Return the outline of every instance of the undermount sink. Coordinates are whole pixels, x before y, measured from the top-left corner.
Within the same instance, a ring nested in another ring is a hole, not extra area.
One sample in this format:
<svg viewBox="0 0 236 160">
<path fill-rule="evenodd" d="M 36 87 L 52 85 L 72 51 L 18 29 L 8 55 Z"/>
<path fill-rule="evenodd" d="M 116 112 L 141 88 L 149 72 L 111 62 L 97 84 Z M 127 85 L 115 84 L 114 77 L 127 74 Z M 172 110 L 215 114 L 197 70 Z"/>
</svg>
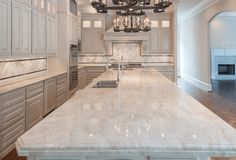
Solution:
<svg viewBox="0 0 236 160">
<path fill-rule="evenodd" d="M 120 70 L 133 70 L 133 68 L 123 68 Z M 113 70 L 119 70 L 117 68 L 113 68 Z"/>
<path fill-rule="evenodd" d="M 93 87 L 94 88 L 116 88 L 118 85 L 118 81 L 116 80 L 106 80 L 102 81 L 98 81 Z"/>
</svg>

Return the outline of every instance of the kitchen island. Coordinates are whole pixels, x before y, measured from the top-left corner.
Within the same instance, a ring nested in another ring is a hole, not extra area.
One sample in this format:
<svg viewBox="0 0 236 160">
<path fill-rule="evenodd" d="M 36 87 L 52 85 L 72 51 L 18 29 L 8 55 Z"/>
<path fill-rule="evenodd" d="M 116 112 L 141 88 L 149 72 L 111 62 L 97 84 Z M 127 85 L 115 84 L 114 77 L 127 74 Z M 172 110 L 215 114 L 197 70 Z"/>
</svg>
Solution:
<svg viewBox="0 0 236 160">
<path fill-rule="evenodd" d="M 236 157 L 236 130 L 190 96 L 184 92 L 157 71 L 149 69 L 122 70 L 121 80 L 116 88 L 93 88 L 97 81 L 104 80 L 115 80 L 117 75 L 117 71 L 109 70 L 104 73 L 84 89 L 79 91 L 67 102 L 19 138 L 16 143 L 17 151 L 20 156 L 27 156 L 29 160 L 148 160 L 206 160 L 210 157 Z"/>
</svg>

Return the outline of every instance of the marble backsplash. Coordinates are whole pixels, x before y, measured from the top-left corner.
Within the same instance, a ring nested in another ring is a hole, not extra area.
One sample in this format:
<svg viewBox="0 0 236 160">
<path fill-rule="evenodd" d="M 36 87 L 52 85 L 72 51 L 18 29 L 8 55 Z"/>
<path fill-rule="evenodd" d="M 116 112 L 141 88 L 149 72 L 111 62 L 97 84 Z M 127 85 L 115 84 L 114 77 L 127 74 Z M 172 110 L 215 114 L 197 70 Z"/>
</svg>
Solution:
<svg viewBox="0 0 236 160">
<path fill-rule="evenodd" d="M 0 80 L 5 80 L 7 79 L 21 76 L 39 72 L 47 70 L 47 59 L 45 58 L 39 58 L 37 59 L 31 59 L 13 60 L 8 60 L 0 61 Z"/>
<path fill-rule="evenodd" d="M 140 42 L 131 42 L 127 43 L 123 42 L 116 42 L 112 44 L 112 55 L 110 56 L 80 56 L 78 60 L 80 64 L 81 63 L 103 63 L 108 61 L 109 59 L 114 58 L 120 61 L 121 62 L 125 62 L 144 63 L 149 63 L 147 62 L 154 63 L 174 63 L 174 61 L 173 56 L 163 55 L 154 56 L 150 55 L 142 56 L 141 53 L 142 47 Z"/>
</svg>

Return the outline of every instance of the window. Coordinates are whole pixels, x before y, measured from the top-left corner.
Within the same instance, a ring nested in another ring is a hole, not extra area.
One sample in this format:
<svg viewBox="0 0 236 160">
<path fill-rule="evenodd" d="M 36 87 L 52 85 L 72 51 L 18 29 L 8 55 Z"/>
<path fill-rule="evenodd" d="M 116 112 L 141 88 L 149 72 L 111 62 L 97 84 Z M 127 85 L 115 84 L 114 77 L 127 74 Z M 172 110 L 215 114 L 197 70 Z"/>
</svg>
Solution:
<svg viewBox="0 0 236 160">
<path fill-rule="evenodd" d="M 102 26 L 102 21 L 94 21 L 94 28 L 101 28 Z"/>
<path fill-rule="evenodd" d="M 90 21 L 83 21 L 83 28 L 90 28 L 91 26 L 91 25 Z"/>
<path fill-rule="evenodd" d="M 154 28 L 158 28 L 159 24 L 158 25 L 158 21 L 151 21 L 151 27 Z"/>
<path fill-rule="evenodd" d="M 162 27 L 165 28 L 169 28 L 170 26 L 170 21 L 168 20 L 163 20 L 162 23 Z"/>
</svg>

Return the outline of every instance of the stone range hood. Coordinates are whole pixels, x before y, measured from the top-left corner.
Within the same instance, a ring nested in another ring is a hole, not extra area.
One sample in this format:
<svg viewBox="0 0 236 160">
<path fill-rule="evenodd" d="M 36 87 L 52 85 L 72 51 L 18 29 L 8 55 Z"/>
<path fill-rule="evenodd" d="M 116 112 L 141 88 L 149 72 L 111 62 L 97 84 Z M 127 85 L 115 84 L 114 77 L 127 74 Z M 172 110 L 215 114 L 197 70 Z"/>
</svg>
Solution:
<svg viewBox="0 0 236 160">
<path fill-rule="evenodd" d="M 149 33 L 147 32 L 128 33 L 122 32 L 114 32 L 112 27 L 112 29 L 111 29 L 104 33 L 104 37 L 105 45 L 108 55 L 113 55 L 113 43 L 121 42 L 128 43 L 136 42 L 140 43 L 140 53 L 141 55 L 145 55 L 148 54 L 149 51 L 148 50 Z"/>
</svg>

